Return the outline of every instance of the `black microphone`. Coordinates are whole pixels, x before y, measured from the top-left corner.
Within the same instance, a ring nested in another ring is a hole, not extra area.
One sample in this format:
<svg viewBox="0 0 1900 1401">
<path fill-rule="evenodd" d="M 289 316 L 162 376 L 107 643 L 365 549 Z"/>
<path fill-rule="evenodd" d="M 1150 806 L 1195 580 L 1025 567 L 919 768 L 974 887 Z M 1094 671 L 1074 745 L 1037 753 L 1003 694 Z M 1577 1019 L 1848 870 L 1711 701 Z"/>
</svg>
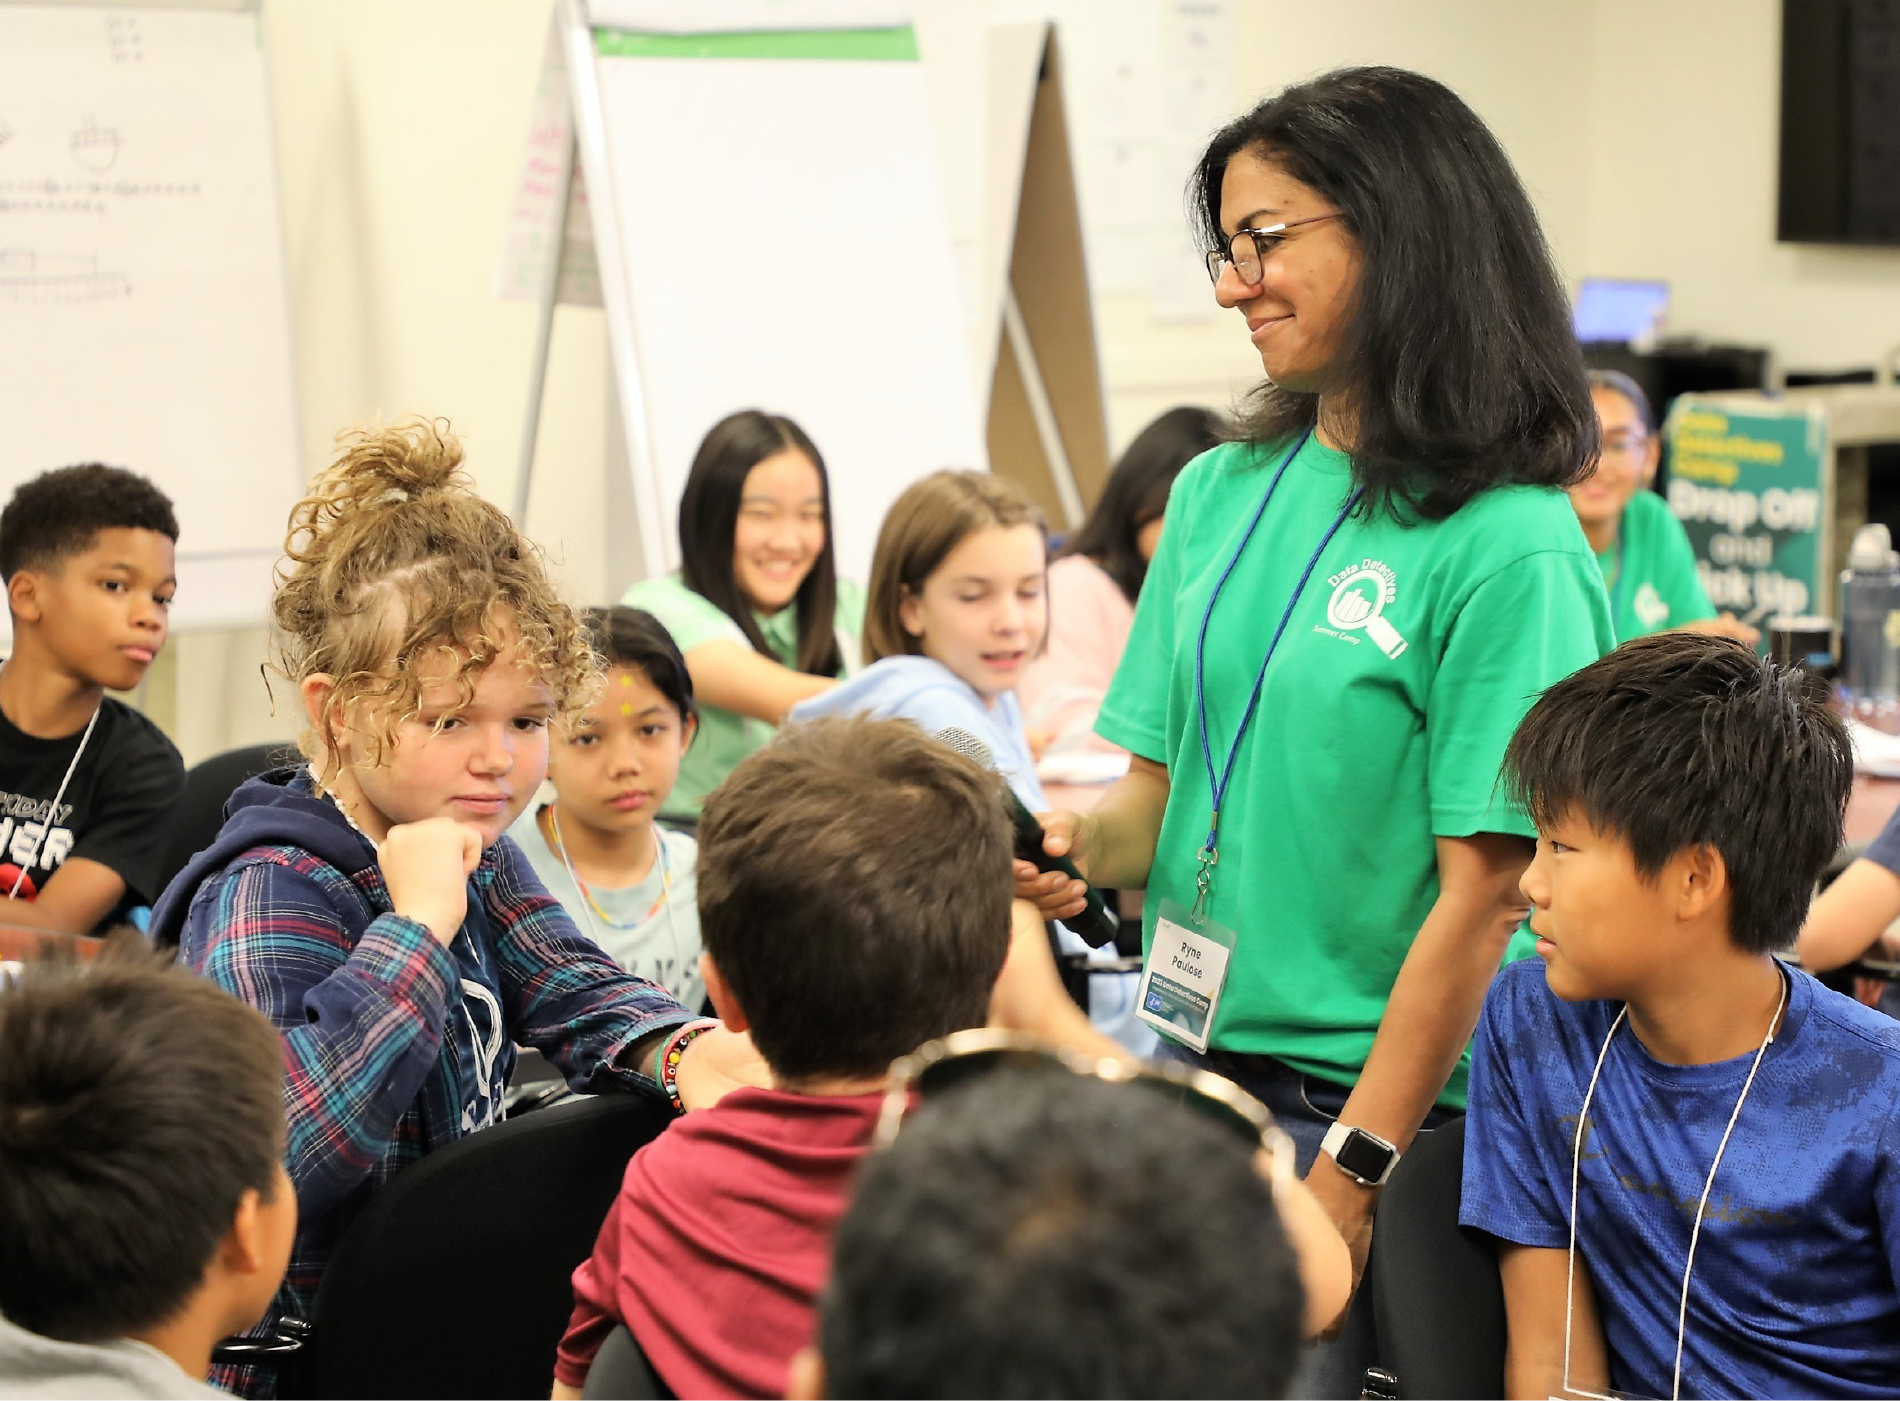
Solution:
<svg viewBox="0 0 1900 1401">
<path fill-rule="evenodd" d="M 1012 788 L 1005 784 L 1017 833 L 1018 855 L 1045 873 L 1058 872 L 1074 880 L 1085 880 L 1069 858 L 1049 855 L 1044 849 L 1044 830 L 1034 815 L 1025 807 Z M 1060 921 L 1095 949 L 1114 943 L 1120 923 L 1093 885 L 1086 889 L 1086 906 L 1080 914 Z M 936 739 L 988 770 L 996 771 L 993 753 L 979 738 L 959 727 L 950 727 L 937 732 Z"/>
</svg>

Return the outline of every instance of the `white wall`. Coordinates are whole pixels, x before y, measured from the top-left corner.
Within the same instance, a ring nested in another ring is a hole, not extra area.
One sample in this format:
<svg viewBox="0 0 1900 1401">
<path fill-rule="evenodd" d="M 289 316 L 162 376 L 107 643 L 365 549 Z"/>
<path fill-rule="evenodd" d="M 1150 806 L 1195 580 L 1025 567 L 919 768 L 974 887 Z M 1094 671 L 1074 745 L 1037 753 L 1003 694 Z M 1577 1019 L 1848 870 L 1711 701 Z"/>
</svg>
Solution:
<svg viewBox="0 0 1900 1401">
<path fill-rule="evenodd" d="M 1580 272 L 1666 279 L 1672 286 L 1671 331 L 1710 339 L 1770 346 L 1784 368 L 1824 368 L 1876 364 L 1900 339 L 1900 250 L 1781 245 L 1775 241 L 1781 7 L 1778 0 L 1596 0 L 1590 56 L 1589 217 Z"/>
<path fill-rule="evenodd" d="M 264 0 L 264 25 L 278 143 L 305 463 L 313 473 L 329 459 L 335 432 L 345 425 L 418 413 L 448 417 L 463 439 L 476 484 L 504 507 L 511 501 L 534 335 L 534 308 L 492 296 L 492 271 L 523 148 L 529 100 L 538 71 L 549 8 L 515 0 Z M 604 328 L 598 311 L 564 307 L 556 325 L 529 528 L 556 557 L 571 597 L 591 604 L 602 587 L 599 543 L 607 378 Z M 292 735 L 296 716 L 271 714 L 258 673 L 265 636 L 255 632 L 176 639 L 147 685 L 147 705 L 192 761 L 228 747 Z"/>
<path fill-rule="evenodd" d="M 1581 79 L 1592 32 L 1590 3 L 1542 0 L 1326 0 L 1238 0 L 1236 112 L 1292 81 L 1348 64 L 1375 63 L 1414 68 L 1438 78 L 1457 90 L 1496 131 L 1538 203 L 1560 262 L 1569 267 L 1582 260 L 1589 202 L 1580 154 L 1586 147 L 1587 84 Z M 1224 404 L 1259 379 L 1259 360 L 1233 312 L 1207 324 L 1177 325 L 1154 320 L 1144 296 L 1104 298 L 1098 306 L 1114 444 L 1124 443 L 1155 414 L 1177 402 Z M 1082 111 L 1071 93 L 1071 112 Z"/>
<path fill-rule="evenodd" d="M 1288 81 L 1348 62 L 1412 65 L 1450 82 L 1494 127 L 1536 198 L 1566 277 L 1595 273 L 1666 277 L 1675 287 L 1675 330 L 1773 345 L 1787 365 L 1867 364 L 1900 339 L 1900 251 L 1795 249 L 1773 243 L 1779 4 L 1774 0 L 1238 0 L 1236 109 Z M 548 6 L 512 0 L 263 0 L 286 222 L 306 463 L 322 466 L 336 428 L 378 414 L 445 414 L 464 436 L 477 482 L 496 502 L 509 503 L 533 339 L 533 308 L 493 299 L 491 273 L 520 158 Z M 529 529 L 556 555 L 572 598 L 591 603 L 603 586 L 601 534 L 607 367 L 600 313 L 567 307 L 557 323 Z M 1120 445 L 1156 411 L 1178 401 L 1225 402 L 1255 379 L 1258 363 L 1236 321 L 1158 324 L 1143 297 L 1115 296 L 1097 308 L 1114 443 Z M 257 671 L 263 636 L 179 639 L 148 687 L 150 707 L 193 759 L 228 746 L 292 733 L 291 716 L 270 717 Z"/>
</svg>

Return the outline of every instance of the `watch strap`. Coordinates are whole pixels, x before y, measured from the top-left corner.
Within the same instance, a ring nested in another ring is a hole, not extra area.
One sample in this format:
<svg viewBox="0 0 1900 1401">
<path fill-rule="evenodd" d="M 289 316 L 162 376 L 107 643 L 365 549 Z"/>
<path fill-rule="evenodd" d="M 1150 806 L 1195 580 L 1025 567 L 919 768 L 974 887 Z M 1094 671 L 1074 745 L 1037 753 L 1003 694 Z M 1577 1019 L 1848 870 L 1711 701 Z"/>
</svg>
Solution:
<svg viewBox="0 0 1900 1401">
<path fill-rule="evenodd" d="M 1396 1147 L 1378 1136 L 1360 1128 L 1335 1121 L 1327 1130 L 1321 1141 L 1321 1151 L 1333 1160 L 1342 1172 L 1368 1187 L 1383 1186 L 1402 1156 Z"/>
</svg>

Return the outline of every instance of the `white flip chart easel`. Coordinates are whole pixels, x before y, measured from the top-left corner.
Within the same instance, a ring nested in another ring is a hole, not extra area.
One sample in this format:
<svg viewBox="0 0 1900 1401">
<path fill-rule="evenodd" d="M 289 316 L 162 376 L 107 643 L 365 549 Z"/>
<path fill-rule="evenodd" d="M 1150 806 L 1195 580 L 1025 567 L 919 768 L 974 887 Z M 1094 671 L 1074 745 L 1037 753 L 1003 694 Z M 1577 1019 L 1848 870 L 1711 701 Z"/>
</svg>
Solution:
<svg viewBox="0 0 1900 1401">
<path fill-rule="evenodd" d="M 907 483 L 940 466 L 987 466 L 1028 484 L 1060 524 L 1074 522 L 1106 472 L 1106 429 L 1052 35 L 1044 24 L 985 26 L 975 10 L 955 43 L 957 16 L 938 5 L 913 27 L 908 4 L 734 0 L 691 7 L 693 33 L 677 32 L 679 8 L 636 0 L 561 0 L 555 20 L 559 52 L 538 93 L 527 168 L 501 277 L 504 293 L 537 295 L 543 315 L 517 485 L 517 517 L 525 511 L 548 338 L 557 300 L 585 296 L 594 269 L 611 345 L 632 523 L 608 514 L 609 585 L 677 567 L 673 524 L 680 488 L 699 438 L 723 414 L 749 405 L 789 414 L 807 428 L 828 460 L 841 572 L 863 578 L 882 514 Z M 957 63 L 928 64 L 930 36 Z"/>
</svg>

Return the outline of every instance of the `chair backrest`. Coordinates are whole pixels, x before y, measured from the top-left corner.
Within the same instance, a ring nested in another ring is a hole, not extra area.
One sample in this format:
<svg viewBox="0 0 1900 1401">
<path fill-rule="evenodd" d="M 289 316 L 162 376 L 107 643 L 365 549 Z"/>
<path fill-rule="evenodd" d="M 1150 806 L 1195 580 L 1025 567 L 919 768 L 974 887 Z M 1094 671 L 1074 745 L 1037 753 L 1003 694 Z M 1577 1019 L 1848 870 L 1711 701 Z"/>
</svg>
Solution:
<svg viewBox="0 0 1900 1401">
<path fill-rule="evenodd" d="M 195 854 L 209 846 L 223 827 L 225 803 L 236 788 L 248 779 L 273 768 L 299 760 L 295 746 L 280 742 L 232 749 L 200 761 L 186 773 L 183 791 L 172 815 L 166 859 L 161 871 L 159 890 L 169 885 Z"/>
<path fill-rule="evenodd" d="M 1365 1282 L 1372 1296 L 1381 1364 L 1398 1378 L 1399 1394 L 1405 1397 L 1502 1397 L 1505 1338 L 1504 1302 L 1492 1238 L 1459 1225 L 1465 1122 L 1461 1117 L 1420 1136 L 1397 1165 L 1380 1201 Z"/>
<path fill-rule="evenodd" d="M 674 1394 L 659 1377 L 625 1325 L 620 1323 L 613 1328 L 595 1356 L 582 1391 L 583 1401 L 674 1401 Z"/>
<path fill-rule="evenodd" d="M 662 1101 L 645 1095 L 615 1093 L 561 1105 L 472 1134 L 396 1174 L 345 1232 L 325 1272 L 315 1305 L 311 1340 L 297 1367 L 297 1389 L 319 1397 L 502 1398 L 546 1395 L 552 1382 L 555 1351 L 572 1308 L 571 1273 L 589 1254 L 633 1152 L 658 1134 L 674 1116 Z"/>
</svg>

